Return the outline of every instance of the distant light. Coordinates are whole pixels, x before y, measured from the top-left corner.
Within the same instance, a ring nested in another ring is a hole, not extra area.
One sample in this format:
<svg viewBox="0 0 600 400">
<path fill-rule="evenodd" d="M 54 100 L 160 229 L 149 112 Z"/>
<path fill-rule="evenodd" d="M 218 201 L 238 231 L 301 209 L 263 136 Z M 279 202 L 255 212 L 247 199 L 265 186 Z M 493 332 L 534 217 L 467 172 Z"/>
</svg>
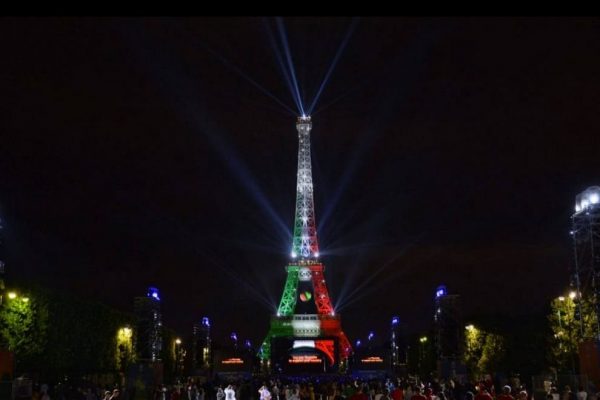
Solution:
<svg viewBox="0 0 600 400">
<path fill-rule="evenodd" d="M 22 301 L 26 303 L 29 302 L 29 298 L 25 297 L 21 299 L 23 300 Z"/>
<path fill-rule="evenodd" d="M 574 299 L 577 295 L 575 291 L 571 291 L 569 294 L 569 298 L 572 299 Z"/>
<path fill-rule="evenodd" d="M 581 211 L 581 208 L 578 203 L 577 205 L 576 203 L 575 210 L 577 212 Z"/>
<path fill-rule="evenodd" d="M 597 193 L 591 193 L 589 197 L 589 202 L 592 204 L 597 204 L 600 200 L 600 195 Z"/>
<path fill-rule="evenodd" d="M 435 297 L 438 298 L 439 298 L 446 295 L 447 294 L 447 290 L 445 285 L 441 285 L 436 289 L 436 293 Z"/>
<path fill-rule="evenodd" d="M 182 343 L 181 339 L 179 338 L 178 337 L 175 341 L 176 344 L 179 345 Z"/>
<path fill-rule="evenodd" d="M 15 299 L 17 296 L 18 295 L 14 292 L 9 292 L 8 295 L 9 299 Z"/>
<path fill-rule="evenodd" d="M 559 295 L 558 300 L 562 302 L 563 300 L 564 302 L 565 298 L 564 296 L 560 296 Z"/>
<path fill-rule="evenodd" d="M 158 301 L 160 301 L 159 292 L 157 288 L 155 287 L 149 287 L 147 296 L 152 298 Z"/>
<path fill-rule="evenodd" d="M 245 346 L 248 348 L 251 348 L 252 346 L 251 341 L 247 339 L 245 342 Z"/>
<path fill-rule="evenodd" d="M 319 252 L 315 252 L 314 255 L 315 257 L 319 257 Z"/>
<path fill-rule="evenodd" d="M 396 325 L 399 324 L 400 320 L 399 321 L 399 317 L 395 316 L 393 317 L 392 318 L 392 325 Z"/>
<path fill-rule="evenodd" d="M 232 332 L 230 336 L 231 339 L 237 342 L 238 338 L 236 333 L 234 332 Z"/>
<path fill-rule="evenodd" d="M 202 320 L 202 325 L 206 327 L 210 327 L 210 322 L 208 317 L 203 317 Z"/>
<path fill-rule="evenodd" d="M 422 343 L 428 342 L 427 341 L 428 339 L 425 335 L 424 337 L 422 337 L 418 340 Z"/>
<path fill-rule="evenodd" d="M 361 340 L 356 340 L 356 347 L 360 347 L 362 343 Z"/>
<path fill-rule="evenodd" d="M 475 328 L 476 327 L 472 324 L 468 325 L 465 328 L 470 331 L 474 330 Z"/>
<path fill-rule="evenodd" d="M 132 329 L 129 327 L 122 327 L 124 328 L 120 328 L 118 333 L 120 338 L 128 340 L 129 339 L 132 337 Z"/>
<path fill-rule="evenodd" d="M 374 332 L 370 332 L 368 336 L 368 340 L 371 341 L 374 336 Z"/>
<path fill-rule="evenodd" d="M 298 257 L 297 256 L 297 255 L 293 250 L 291 253 L 291 257 L 294 258 Z"/>
</svg>

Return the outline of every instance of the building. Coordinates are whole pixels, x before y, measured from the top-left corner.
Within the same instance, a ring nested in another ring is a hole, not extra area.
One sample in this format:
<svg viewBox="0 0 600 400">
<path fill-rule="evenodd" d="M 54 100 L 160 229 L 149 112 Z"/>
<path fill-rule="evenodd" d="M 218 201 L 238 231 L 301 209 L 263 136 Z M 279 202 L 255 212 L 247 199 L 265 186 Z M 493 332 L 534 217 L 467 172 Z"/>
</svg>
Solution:
<svg viewBox="0 0 600 400">
<path fill-rule="evenodd" d="M 278 373 L 334 372 L 346 367 L 352 348 L 341 327 L 341 316 L 333 309 L 324 275 L 324 266 L 320 261 L 313 196 L 310 139 L 312 124 L 310 116 L 303 116 L 298 118 L 296 126 L 299 142 L 295 220 L 290 260 L 286 268 L 287 277 L 277 312 L 272 318 L 270 329 L 259 351 L 259 356 L 264 364 L 268 364 L 273 372 Z"/>
<path fill-rule="evenodd" d="M 140 361 L 151 362 L 161 361 L 160 355 L 162 348 L 162 327 L 159 292 L 157 288 L 153 287 L 149 287 L 147 295 L 143 297 L 136 297 L 134 300 L 134 312 L 137 318 L 135 347 Z"/>
</svg>

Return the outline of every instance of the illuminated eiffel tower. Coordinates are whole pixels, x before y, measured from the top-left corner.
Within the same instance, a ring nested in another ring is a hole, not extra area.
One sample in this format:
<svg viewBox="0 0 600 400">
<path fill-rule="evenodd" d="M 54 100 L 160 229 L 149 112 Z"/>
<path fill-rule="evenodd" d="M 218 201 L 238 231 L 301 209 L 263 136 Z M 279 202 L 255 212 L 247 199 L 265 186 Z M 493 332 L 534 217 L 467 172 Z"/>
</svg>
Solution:
<svg viewBox="0 0 600 400">
<path fill-rule="evenodd" d="M 293 241 L 290 263 L 286 266 L 287 278 L 277 312 L 272 318 L 269 332 L 261 347 L 259 355 L 262 360 L 270 363 L 271 367 L 283 371 L 293 363 L 297 371 L 304 364 L 318 364 L 322 371 L 331 372 L 339 370 L 340 364 L 345 363 L 352 352 L 350 343 L 341 328 L 341 319 L 332 306 L 325 280 L 323 264 L 319 260 L 319 253 L 314 208 L 310 145 L 311 117 L 303 116 L 298 118 L 296 126 L 298 131 L 299 141 L 296 203 Z"/>
</svg>

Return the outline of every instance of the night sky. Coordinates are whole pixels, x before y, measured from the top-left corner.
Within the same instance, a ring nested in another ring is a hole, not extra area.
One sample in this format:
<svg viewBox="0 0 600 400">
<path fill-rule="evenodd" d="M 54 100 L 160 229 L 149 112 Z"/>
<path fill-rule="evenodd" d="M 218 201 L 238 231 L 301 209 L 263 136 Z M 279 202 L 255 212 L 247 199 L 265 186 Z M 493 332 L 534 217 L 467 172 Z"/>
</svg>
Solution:
<svg viewBox="0 0 600 400">
<path fill-rule="evenodd" d="M 270 96 L 296 109 L 270 42 L 269 32 L 279 41 L 274 18 L 180 19 L 4 19 L 0 21 L 2 101 L 0 171 L 0 213 L 4 221 L 4 252 L 8 279 L 35 281 L 132 312 L 134 296 L 145 294 L 146 286 L 157 285 L 161 291 L 165 323 L 185 335 L 202 316 L 211 316 L 217 338 L 235 330 L 241 338 L 262 341 L 283 289 L 294 215 L 297 155 L 296 117 Z M 330 292 L 351 342 L 371 331 L 382 334 L 392 315 L 398 315 L 411 333 L 427 329 L 432 318 L 434 288 L 442 283 L 463 298 L 465 315 L 486 314 L 497 317 L 540 314 L 550 299 L 566 291 L 572 251 L 569 229 L 576 193 L 600 182 L 600 19 L 471 18 L 467 19 L 360 18 L 313 112 L 312 146 L 316 212 L 322 257 Z M 283 18 L 304 103 L 311 101 L 353 21 L 349 18 Z"/>
</svg>

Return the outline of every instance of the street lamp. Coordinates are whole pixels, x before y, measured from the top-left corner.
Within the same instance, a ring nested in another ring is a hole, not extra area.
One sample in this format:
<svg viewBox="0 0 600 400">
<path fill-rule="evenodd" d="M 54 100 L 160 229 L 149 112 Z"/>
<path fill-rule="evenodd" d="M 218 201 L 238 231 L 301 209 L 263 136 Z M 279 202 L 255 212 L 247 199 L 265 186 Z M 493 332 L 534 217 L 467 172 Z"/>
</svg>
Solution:
<svg viewBox="0 0 600 400">
<path fill-rule="evenodd" d="M 16 292 L 12 292 L 12 291 L 8 293 L 8 298 L 11 299 L 15 299 L 17 296 Z"/>
<path fill-rule="evenodd" d="M 574 291 L 572 291 L 569 293 L 569 297 L 571 300 L 575 299 L 575 298 L 577 295 L 578 294 Z"/>
<path fill-rule="evenodd" d="M 178 379 L 181 372 L 181 365 L 182 351 L 181 347 L 182 341 L 180 338 L 176 338 L 174 342 L 175 344 L 175 370 L 176 376 Z"/>
</svg>

